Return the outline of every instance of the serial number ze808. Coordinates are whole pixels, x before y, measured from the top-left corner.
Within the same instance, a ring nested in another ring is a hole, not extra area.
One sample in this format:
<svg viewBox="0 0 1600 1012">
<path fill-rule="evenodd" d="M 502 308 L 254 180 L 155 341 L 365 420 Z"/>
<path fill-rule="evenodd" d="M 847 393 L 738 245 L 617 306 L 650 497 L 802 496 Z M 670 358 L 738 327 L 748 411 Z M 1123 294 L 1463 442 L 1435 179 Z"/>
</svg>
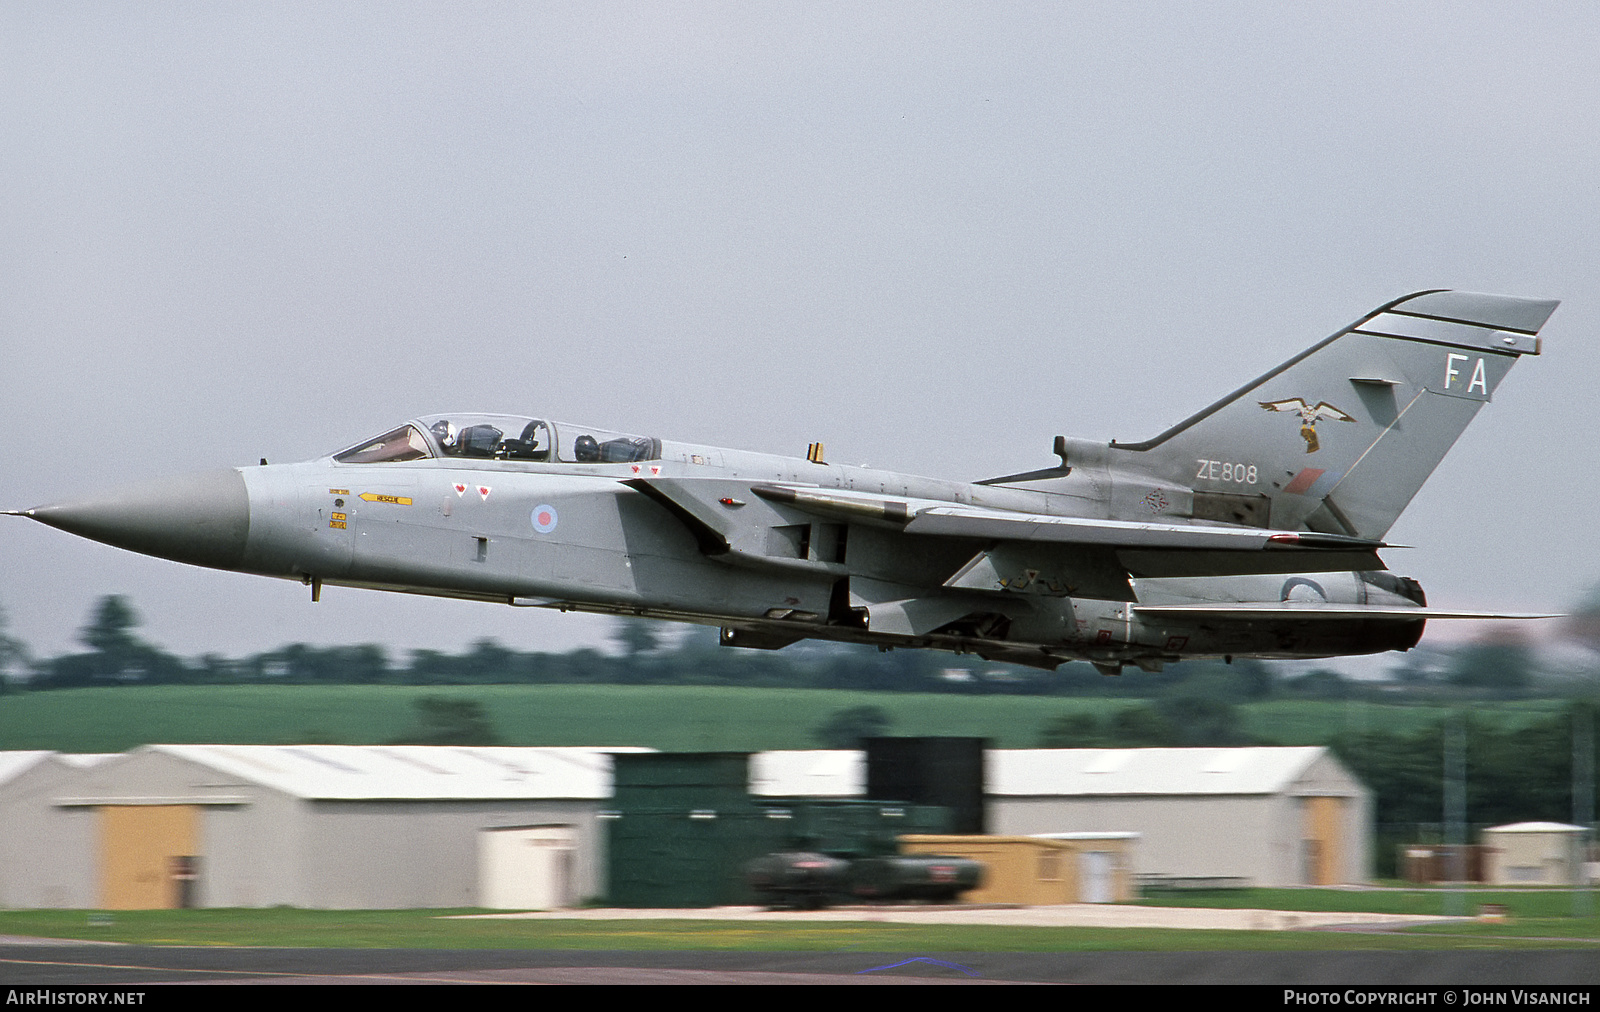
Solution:
<svg viewBox="0 0 1600 1012">
<path fill-rule="evenodd" d="M 1258 465 L 1215 460 L 1199 459 L 1198 465 L 1197 479 L 1254 485 L 1258 479 Z"/>
</svg>

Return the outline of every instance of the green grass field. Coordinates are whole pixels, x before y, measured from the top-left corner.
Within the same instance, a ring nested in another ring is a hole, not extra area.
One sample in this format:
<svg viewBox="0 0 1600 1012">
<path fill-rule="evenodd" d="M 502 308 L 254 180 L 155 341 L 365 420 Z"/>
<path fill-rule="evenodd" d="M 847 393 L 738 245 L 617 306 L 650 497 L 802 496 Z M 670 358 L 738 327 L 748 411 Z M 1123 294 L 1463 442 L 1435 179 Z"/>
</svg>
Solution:
<svg viewBox="0 0 1600 1012">
<path fill-rule="evenodd" d="M 1600 944 L 1600 918 L 1555 918 L 1369 933 L 1334 931 L 1254 931 L 907 925 L 866 922 L 763 923 L 746 921 L 696 921 L 462 920 L 449 917 L 479 910 L 319 911 L 273 908 L 256 910 L 132 911 L 111 914 L 80 911 L 0 911 L 0 935 L 164 945 L 385 948 L 843 951 L 997 951 L 1434 950 L 1472 948 L 1593 948 Z"/>
<path fill-rule="evenodd" d="M 1446 715 L 1462 707 L 1423 705 L 1403 705 L 1355 700 L 1343 701 L 1274 700 L 1241 706 L 1246 730 L 1255 735 L 1289 745 L 1322 744 L 1341 734 L 1358 734 L 1371 732 L 1408 734 L 1438 724 Z M 1470 709 L 1474 719 L 1493 723 L 1505 728 L 1525 727 L 1563 711 L 1568 701 L 1534 699 L 1471 704 Z"/>
<path fill-rule="evenodd" d="M 1443 887 L 1355 889 L 1331 888 L 1255 888 L 1224 890 L 1148 891 L 1141 903 L 1152 906 L 1274 910 L 1320 912 L 1338 911 L 1430 915 L 1449 914 L 1452 895 L 1461 896 L 1461 892 Z M 1514 890 L 1474 887 L 1464 890 L 1466 913 L 1475 915 L 1483 905 L 1503 905 L 1513 921 L 1532 919 L 1573 918 L 1573 894 L 1570 890 L 1555 888 Z M 1594 916 L 1579 921 L 1595 921 Z"/>
<path fill-rule="evenodd" d="M 0 695 L 0 750 L 49 749 L 72 752 L 114 752 L 149 743 L 287 744 L 308 742 L 370 744 L 390 741 L 413 725 L 413 700 L 435 694 L 481 702 L 503 745 L 642 745 L 668 750 L 762 750 L 818 747 L 810 733 L 835 709 L 865 705 L 879 706 L 892 718 L 891 734 L 985 736 L 998 748 L 1037 747 L 1043 727 L 1062 714 L 1087 713 L 1102 716 L 1138 700 L 1010 696 L 976 696 L 710 687 L 515 685 L 443 687 L 396 686 L 208 685 L 80 689 Z M 1274 701 L 1243 707 L 1247 729 L 1284 745 L 1323 744 L 1344 731 L 1413 730 L 1439 721 L 1442 708 L 1350 702 Z M 1480 709 L 1477 714 L 1515 726 L 1535 721 L 1558 703 L 1533 700 Z"/>
<path fill-rule="evenodd" d="M 0 697 L 0 749 L 51 748 L 64 751 L 119 751 L 145 743 L 379 743 L 393 739 L 414 724 L 413 700 L 430 695 L 477 700 L 484 706 L 502 743 L 513 745 L 643 745 L 672 750 L 751 750 L 818 747 L 809 732 L 837 708 L 869 704 L 880 706 L 892 716 L 894 733 L 984 735 L 1005 746 L 1032 746 L 1044 721 L 1060 712 L 1101 711 L 1121 704 L 1099 700 L 1081 703 L 999 696 L 985 697 L 706 687 L 560 686 L 387 687 L 383 686 L 166 686 L 37 692 Z"/>
</svg>

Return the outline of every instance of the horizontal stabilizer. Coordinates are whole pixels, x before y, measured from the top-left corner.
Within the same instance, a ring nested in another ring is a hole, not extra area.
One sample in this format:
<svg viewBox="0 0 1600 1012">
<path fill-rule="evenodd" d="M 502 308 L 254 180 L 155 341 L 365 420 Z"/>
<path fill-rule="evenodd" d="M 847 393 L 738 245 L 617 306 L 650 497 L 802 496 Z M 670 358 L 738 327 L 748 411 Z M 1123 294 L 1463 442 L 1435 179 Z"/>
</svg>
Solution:
<svg viewBox="0 0 1600 1012">
<path fill-rule="evenodd" d="M 1196 619 L 1271 620 L 1312 620 L 1410 619 L 1524 620 L 1558 618 L 1560 614 L 1482 612 L 1430 607 L 1286 602 L 1246 602 L 1220 604 L 1134 605 L 1133 610 L 1140 616 Z"/>
</svg>

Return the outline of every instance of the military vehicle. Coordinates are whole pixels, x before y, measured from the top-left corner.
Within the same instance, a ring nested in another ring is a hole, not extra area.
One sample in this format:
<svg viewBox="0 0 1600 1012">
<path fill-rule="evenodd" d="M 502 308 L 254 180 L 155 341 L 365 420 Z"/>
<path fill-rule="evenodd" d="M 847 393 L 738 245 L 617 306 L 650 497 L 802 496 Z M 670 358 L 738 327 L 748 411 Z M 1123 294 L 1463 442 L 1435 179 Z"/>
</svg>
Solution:
<svg viewBox="0 0 1600 1012">
<path fill-rule="evenodd" d="M 325 586 L 370 588 L 532 607 L 668 619 L 719 626 L 724 645 L 776 649 L 806 638 L 953 651 L 1046 668 L 1083 658 L 1110 675 L 1130 664 L 1151 671 L 1184 657 L 1306 658 L 1410 649 L 1431 617 L 1507 617 L 1429 608 L 1416 581 L 1390 573 L 1380 555 L 1389 528 L 1520 356 L 1540 353 L 1539 333 L 1557 302 L 1438 289 L 1388 303 L 1153 438 L 1131 443 L 1055 437 L 1051 465 L 969 484 L 828 462 L 819 443 L 803 459 L 673 441 L 522 414 L 445 413 L 420 417 L 314 461 L 219 470 L 117 489 L 101 497 L 22 510 L 19 514 L 90 539 L 179 562 L 301 581 L 316 601 Z"/>
</svg>

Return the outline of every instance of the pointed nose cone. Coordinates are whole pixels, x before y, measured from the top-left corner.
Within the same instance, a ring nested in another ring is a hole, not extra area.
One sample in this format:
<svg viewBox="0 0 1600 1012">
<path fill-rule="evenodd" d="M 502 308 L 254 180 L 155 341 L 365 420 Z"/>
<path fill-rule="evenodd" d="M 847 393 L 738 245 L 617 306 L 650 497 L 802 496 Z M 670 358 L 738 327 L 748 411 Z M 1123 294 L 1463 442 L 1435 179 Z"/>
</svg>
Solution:
<svg viewBox="0 0 1600 1012">
<path fill-rule="evenodd" d="M 191 564 L 224 569 L 238 568 L 243 560 L 250 522 L 249 499 L 243 477 L 236 468 L 129 485 L 88 500 L 40 506 L 22 513 L 43 523 L 80 536 L 136 552 Z"/>
</svg>

